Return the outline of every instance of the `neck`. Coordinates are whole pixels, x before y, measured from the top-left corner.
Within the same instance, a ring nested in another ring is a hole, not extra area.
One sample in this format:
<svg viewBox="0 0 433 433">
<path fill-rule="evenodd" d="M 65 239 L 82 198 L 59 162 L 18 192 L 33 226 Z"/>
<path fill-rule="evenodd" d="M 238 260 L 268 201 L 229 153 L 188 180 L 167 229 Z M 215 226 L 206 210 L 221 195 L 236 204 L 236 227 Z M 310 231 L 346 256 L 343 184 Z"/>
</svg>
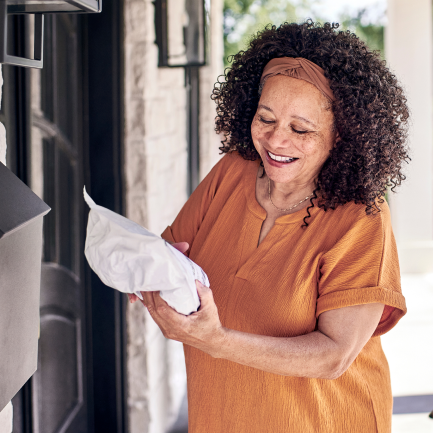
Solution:
<svg viewBox="0 0 433 433">
<path fill-rule="evenodd" d="M 306 184 L 303 188 L 295 188 L 287 189 L 287 185 L 284 185 L 284 189 L 283 191 L 275 189 L 276 195 L 274 193 L 274 199 L 272 198 L 271 189 L 271 181 L 268 177 L 268 197 L 271 204 L 276 211 L 281 212 L 286 212 L 290 213 L 295 212 L 303 208 L 308 205 L 308 201 L 313 195 L 314 185 L 309 188 Z M 308 189 L 309 193 L 304 192 Z"/>
<path fill-rule="evenodd" d="M 316 187 L 316 182 L 312 181 L 305 183 L 292 184 L 275 182 L 268 178 L 268 182 L 271 184 L 272 198 L 276 197 L 276 199 L 284 200 L 285 201 L 295 199 L 301 199 L 307 196 L 311 195 Z"/>
</svg>

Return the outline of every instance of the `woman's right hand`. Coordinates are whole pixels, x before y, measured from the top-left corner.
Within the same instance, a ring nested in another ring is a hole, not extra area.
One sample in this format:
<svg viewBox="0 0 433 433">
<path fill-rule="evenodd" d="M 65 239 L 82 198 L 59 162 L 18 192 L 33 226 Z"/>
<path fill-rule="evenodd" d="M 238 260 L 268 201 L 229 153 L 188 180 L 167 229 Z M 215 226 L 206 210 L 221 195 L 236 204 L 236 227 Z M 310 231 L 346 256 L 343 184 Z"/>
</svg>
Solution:
<svg viewBox="0 0 433 433">
<path fill-rule="evenodd" d="M 183 253 L 184 253 L 188 250 L 189 246 L 190 245 L 186 242 L 170 243 L 172 242 L 166 241 L 168 242 L 175 248 L 179 251 Z M 139 300 L 138 296 L 134 294 L 128 294 L 129 302 L 132 303 L 137 302 L 135 301 Z"/>
</svg>

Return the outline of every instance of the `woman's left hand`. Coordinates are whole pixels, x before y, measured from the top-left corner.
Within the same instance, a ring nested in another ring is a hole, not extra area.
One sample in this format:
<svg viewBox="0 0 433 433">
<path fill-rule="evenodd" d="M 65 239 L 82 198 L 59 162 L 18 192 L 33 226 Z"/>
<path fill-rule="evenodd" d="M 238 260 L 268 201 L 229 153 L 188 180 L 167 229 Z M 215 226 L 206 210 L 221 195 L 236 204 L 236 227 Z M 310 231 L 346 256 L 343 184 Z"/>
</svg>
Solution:
<svg viewBox="0 0 433 433">
<path fill-rule="evenodd" d="M 214 301 L 211 289 L 203 285 L 196 279 L 196 285 L 201 304 L 198 311 L 187 316 L 178 313 L 165 302 L 160 296 L 159 292 L 141 292 L 143 296 L 143 301 L 141 301 L 147 308 L 151 316 L 159 327 L 166 338 L 173 339 L 192 346 L 201 350 L 213 356 L 215 356 L 224 339 L 225 329 L 223 328 L 219 318 L 217 307 Z"/>
</svg>

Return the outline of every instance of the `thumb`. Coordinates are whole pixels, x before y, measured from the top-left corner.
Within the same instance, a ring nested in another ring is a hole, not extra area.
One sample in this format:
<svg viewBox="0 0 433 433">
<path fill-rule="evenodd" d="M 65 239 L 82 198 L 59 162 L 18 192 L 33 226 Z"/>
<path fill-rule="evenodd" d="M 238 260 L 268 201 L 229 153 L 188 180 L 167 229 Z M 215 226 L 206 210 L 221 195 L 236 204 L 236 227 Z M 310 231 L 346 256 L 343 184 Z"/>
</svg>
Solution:
<svg viewBox="0 0 433 433">
<path fill-rule="evenodd" d="M 213 297 L 212 290 L 208 287 L 204 285 L 199 281 L 195 280 L 198 295 L 200 299 L 202 307 L 208 303 L 211 302 L 213 303 Z"/>
<path fill-rule="evenodd" d="M 173 243 L 172 246 L 173 247 L 177 249 L 179 251 L 183 253 L 185 253 L 189 248 L 189 244 L 186 242 L 179 242 L 177 243 Z"/>
<path fill-rule="evenodd" d="M 136 302 L 139 298 L 134 294 L 130 294 L 128 293 L 129 302 L 132 303 Z"/>
</svg>

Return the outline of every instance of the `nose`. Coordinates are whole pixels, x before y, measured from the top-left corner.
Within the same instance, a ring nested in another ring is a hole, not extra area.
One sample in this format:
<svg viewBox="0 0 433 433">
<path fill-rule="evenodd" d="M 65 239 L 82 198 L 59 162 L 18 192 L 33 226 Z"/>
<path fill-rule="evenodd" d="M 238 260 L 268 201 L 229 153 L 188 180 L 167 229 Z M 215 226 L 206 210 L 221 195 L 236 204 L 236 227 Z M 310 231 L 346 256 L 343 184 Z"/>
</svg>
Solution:
<svg viewBox="0 0 433 433">
<path fill-rule="evenodd" d="M 274 149 L 281 147 L 285 147 L 289 143 L 290 139 L 290 135 L 286 128 L 285 128 L 280 125 L 276 125 L 270 130 L 266 131 L 265 135 L 267 143 Z"/>
</svg>

